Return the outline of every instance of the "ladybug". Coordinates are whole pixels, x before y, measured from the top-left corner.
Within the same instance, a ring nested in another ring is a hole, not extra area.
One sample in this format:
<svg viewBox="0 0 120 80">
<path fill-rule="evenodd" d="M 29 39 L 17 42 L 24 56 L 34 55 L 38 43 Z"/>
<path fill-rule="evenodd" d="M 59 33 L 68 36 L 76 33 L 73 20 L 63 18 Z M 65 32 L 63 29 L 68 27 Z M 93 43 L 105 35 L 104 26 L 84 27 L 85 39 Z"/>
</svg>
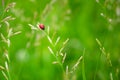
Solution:
<svg viewBox="0 0 120 80">
<path fill-rule="evenodd" d="M 39 27 L 41 30 L 45 30 L 45 28 L 44 24 L 39 24 Z"/>
</svg>

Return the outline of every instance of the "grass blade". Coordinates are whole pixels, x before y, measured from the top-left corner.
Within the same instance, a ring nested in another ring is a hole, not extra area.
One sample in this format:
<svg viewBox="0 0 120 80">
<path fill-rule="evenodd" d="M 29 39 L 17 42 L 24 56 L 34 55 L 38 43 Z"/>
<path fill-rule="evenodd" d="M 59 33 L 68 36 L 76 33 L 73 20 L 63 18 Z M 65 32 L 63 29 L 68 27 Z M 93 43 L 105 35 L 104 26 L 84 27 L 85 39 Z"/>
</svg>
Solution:
<svg viewBox="0 0 120 80">
<path fill-rule="evenodd" d="M 85 71 L 85 67 L 84 60 L 85 48 L 83 52 L 83 56 L 82 67 L 82 72 L 83 80 L 86 80 Z"/>
</svg>

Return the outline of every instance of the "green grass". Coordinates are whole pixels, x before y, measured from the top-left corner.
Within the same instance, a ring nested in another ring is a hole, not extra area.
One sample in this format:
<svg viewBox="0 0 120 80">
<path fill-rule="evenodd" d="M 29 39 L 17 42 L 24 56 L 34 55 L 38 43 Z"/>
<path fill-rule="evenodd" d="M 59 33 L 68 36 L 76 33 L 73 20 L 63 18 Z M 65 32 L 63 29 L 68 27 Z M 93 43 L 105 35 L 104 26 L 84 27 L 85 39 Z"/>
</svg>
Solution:
<svg viewBox="0 0 120 80">
<path fill-rule="evenodd" d="M 83 80 L 86 80 L 85 67 L 85 61 L 84 63 L 85 55 L 84 57 L 85 53 L 85 48 L 83 52 L 83 56 L 82 67 L 82 72 Z"/>
<path fill-rule="evenodd" d="M 0 3 L 0 80 L 120 80 L 120 72 L 119 74 L 120 66 L 120 49 L 119 51 L 120 43 L 120 14 L 120 0 L 92 0 L 88 2 L 87 0 L 23 0 L 25 1 L 17 0 L 1 0 Z M 42 30 L 38 27 L 41 23 L 45 25 L 45 30 Z"/>
</svg>

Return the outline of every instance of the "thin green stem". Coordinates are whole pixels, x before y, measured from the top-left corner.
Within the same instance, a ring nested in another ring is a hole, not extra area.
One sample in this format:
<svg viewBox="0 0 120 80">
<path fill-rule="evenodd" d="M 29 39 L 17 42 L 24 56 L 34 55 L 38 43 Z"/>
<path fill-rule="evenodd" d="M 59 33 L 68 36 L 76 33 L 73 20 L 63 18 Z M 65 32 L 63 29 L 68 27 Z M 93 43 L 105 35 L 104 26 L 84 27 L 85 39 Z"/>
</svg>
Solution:
<svg viewBox="0 0 120 80">
<path fill-rule="evenodd" d="M 83 52 L 83 56 L 82 67 L 82 72 L 83 80 L 86 80 L 85 71 L 85 67 L 84 60 L 85 48 Z"/>
<path fill-rule="evenodd" d="M 64 70 L 63 65 L 57 57 L 58 56 L 54 56 L 58 62 L 58 63 L 60 66 L 63 72 L 64 72 Z"/>
<path fill-rule="evenodd" d="M 94 80 L 95 80 L 98 68 L 99 62 L 101 55 L 102 54 L 99 54 L 96 67 L 94 78 Z"/>
<path fill-rule="evenodd" d="M 62 62 L 61 62 L 57 56 L 55 54 L 56 50 L 55 48 L 55 51 L 52 52 L 54 52 L 53 55 L 57 61 L 61 68 L 63 72 L 65 72 L 63 66 Z M 52 39 L 50 38 L 49 34 L 47 34 L 44 30 L 43 32 L 45 33 L 46 37 L 47 35 L 51 40 L 52 41 Z M 52 46 L 55 47 L 55 45 L 53 44 L 54 43 L 49 41 L 49 40 L 48 38 L 48 40 Z"/>
<path fill-rule="evenodd" d="M 11 76 L 9 70 L 8 73 L 7 71 L 9 80 L 11 80 Z"/>
<path fill-rule="evenodd" d="M 6 7 L 5 4 L 3 4 L 4 3 L 5 3 L 5 1 L 3 0 L 2 1 L 2 6 L 3 5 L 4 5 L 3 7 L 3 13 L 1 14 L 0 19 L 0 20 L 4 17 L 5 13 L 5 9 L 4 11 L 5 8 L 4 7 Z M 8 1 L 7 3 L 6 1 L 7 5 L 9 4 L 10 0 L 8 0 Z"/>
</svg>

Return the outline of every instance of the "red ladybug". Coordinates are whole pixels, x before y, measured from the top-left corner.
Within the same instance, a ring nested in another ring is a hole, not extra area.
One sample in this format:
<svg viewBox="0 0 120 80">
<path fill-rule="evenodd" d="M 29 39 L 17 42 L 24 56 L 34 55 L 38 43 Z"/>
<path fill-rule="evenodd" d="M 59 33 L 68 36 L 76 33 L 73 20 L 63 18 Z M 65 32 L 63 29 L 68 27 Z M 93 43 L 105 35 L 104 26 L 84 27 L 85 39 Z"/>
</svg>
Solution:
<svg viewBox="0 0 120 80">
<path fill-rule="evenodd" d="M 39 24 L 39 28 L 43 30 L 45 29 L 45 28 L 44 24 Z"/>
</svg>

